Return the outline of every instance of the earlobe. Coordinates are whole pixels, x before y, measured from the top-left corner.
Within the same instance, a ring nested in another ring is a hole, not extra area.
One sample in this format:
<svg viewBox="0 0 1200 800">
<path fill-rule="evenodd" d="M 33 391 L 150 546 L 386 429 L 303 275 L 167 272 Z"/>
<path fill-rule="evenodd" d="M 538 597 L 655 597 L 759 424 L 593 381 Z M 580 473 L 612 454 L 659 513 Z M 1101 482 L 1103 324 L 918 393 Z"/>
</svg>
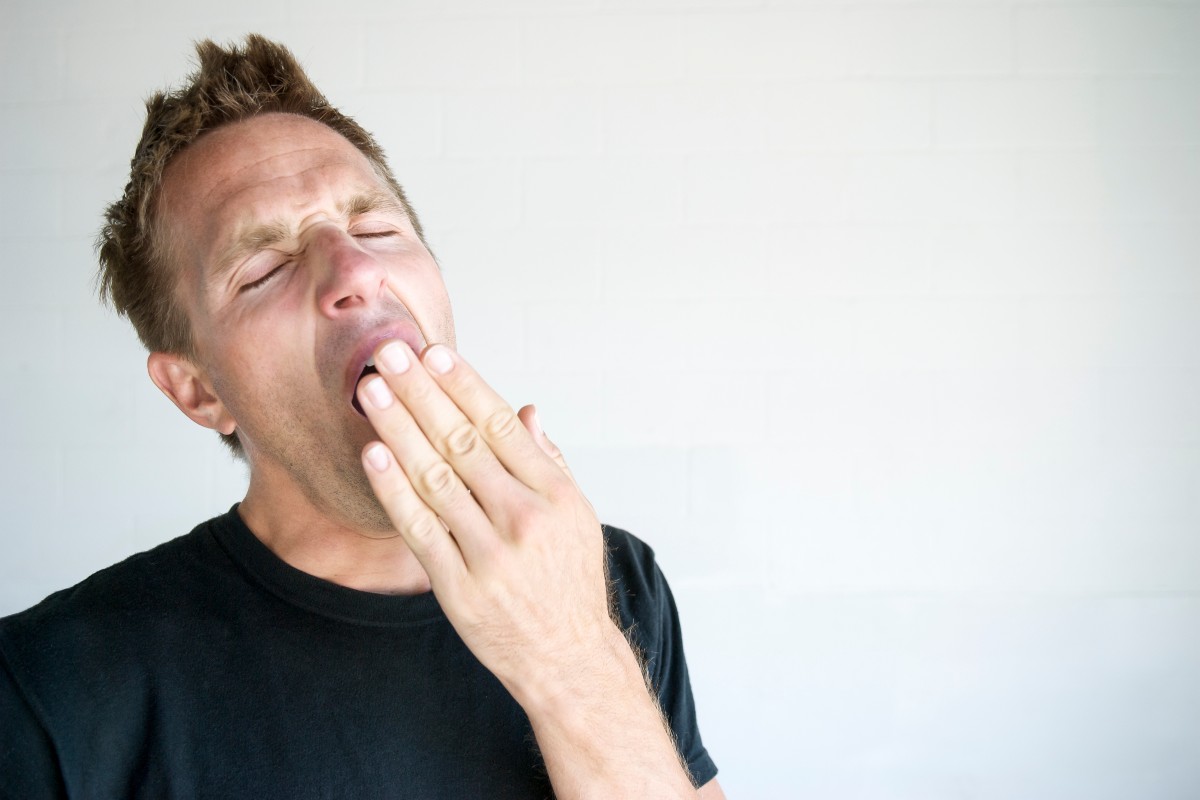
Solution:
<svg viewBox="0 0 1200 800">
<path fill-rule="evenodd" d="M 182 412 L 199 425 L 227 435 L 232 434 L 236 428 L 236 422 L 220 400 L 213 392 L 202 369 L 185 357 L 175 354 L 160 352 L 153 352 L 148 356 L 147 369 L 152 381 Z"/>
</svg>

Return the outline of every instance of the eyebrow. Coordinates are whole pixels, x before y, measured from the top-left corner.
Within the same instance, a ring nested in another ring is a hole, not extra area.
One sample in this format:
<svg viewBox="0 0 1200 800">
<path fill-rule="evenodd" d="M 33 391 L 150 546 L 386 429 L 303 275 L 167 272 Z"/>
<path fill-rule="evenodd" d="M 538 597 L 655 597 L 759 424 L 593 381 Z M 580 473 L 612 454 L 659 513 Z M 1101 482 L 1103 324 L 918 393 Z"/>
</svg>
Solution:
<svg viewBox="0 0 1200 800">
<path fill-rule="evenodd" d="M 339 205 L 342 216 L 346 218 L 362 215 L 368 213 L 388 212 L 400 214 L 407 219 L 406 209 L 392 193 L 380 190 L 360 193 L 353 196 L 347 201 Z"/>
<path fill-rule="evenodd" d="M 294 236 L 292 229 L 281 221 L 273 221 L 252 227 L 242 232 L 222 251 L 215 264 L 210 281 L 215 281 L 226 275 L 245 257 L 273 246 Z M 389 192 L 378 190 L 358 193 L 338 204 L 339 218 L 344 220 L 370 213 L 395 213 L 408 218 L 406 210 L 396 197 Z"/>
</svg>

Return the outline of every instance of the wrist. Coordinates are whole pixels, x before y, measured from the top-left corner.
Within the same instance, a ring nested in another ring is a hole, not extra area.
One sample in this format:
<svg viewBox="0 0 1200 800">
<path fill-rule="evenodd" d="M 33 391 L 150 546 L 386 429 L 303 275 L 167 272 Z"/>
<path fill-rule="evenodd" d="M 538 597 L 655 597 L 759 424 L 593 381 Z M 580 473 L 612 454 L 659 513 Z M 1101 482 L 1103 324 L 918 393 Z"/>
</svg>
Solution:
<svg viewBox="0 0 1200 800">
<path fill-rule="evenodd" d="M 695 790 L 656 699 L 647 684 L 643 666 L 622 632 L 614 625 L 589 652 L 587 662 L 553 680 L 533 685 L 521 695 L 514 695 L 526 711 L 558 797 L 565 798 L 653 797 L 672 798 L 696 798 Z"/>
<path fill-rule="evenodd" d="M 535 725 L 540 720 L 551 720 L 566 724 L 574 720 L 585 727 L 593 709 L 600 713 L 611 711 L 614 705 L 644 699 L 656 708 L 657 704 L 650 698 L 642 665 L 625 636 L 615 624 L 609 623 L 593 640 L 591 645 L 542 665 L 541 670 L 507 687 Z"/>
</svg>

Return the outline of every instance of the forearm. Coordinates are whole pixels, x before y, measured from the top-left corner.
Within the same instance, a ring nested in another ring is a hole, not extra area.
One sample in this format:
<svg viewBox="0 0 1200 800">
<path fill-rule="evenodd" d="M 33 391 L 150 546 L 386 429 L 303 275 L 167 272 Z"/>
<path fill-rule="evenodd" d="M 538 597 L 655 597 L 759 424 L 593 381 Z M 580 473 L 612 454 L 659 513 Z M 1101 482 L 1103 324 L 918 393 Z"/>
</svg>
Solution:
<svg viewBox="0 0 1200 800">
<path fill-rule="evenodd" d="M 698 796 L 655 699 L 647 688 L 640 663 L 622 634 L 614 627 L 604 646 L 585 667 L 568 676 L 551 676 L 551 683 L 558 687 L 532 686 L 516 691 L 528 714 L 558 800 L 593 798 L 694 798 Z"/>
</svg>

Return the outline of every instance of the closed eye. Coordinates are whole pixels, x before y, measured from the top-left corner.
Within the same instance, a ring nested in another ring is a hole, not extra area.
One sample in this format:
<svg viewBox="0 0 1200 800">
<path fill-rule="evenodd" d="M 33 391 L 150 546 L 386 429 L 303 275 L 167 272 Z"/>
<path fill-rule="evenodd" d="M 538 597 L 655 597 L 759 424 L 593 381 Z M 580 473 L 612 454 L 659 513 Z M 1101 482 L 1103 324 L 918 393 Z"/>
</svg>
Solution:
<svg viewBox="0 0 1200 800">
<path fill-rule="evenodd" d="M 261 287 L 267 283 L 275 276 L 280 273 L 285 265 L 281 264 L 268 272 L 257 280 L 242 285 L 239 289 L 239 293 L 243 293 L 248 291 L 252 291 Z"/>
</svg>

